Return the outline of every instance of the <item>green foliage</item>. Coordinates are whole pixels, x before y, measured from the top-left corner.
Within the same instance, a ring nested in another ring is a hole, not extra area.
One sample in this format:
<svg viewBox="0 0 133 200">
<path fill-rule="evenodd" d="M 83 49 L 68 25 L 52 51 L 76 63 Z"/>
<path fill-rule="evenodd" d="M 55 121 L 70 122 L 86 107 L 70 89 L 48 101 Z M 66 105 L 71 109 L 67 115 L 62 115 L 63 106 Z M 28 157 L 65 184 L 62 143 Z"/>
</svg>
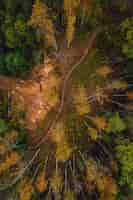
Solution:
<svg viewBox="0 0 133 200">
<path fill-rule="evenodd" d="M 112 51 L 106 51 L 110 54 L 112 54 L 111 57 L 116 57 L 116 55 L 120 57 L 125 57 L 131 59 L 133 58 L 133 19 L 132 17 L 121 19 L 121 16 L 120 18 L 117 24 L 113 20 L 113 16 L 107 23 L 108 23 L 106 30 L 107 31 L 101 32 L 101 34 L 99 37 L 98 46 L 105 50 L 109 49 Z M 103 46 L 103 42 L 104 40 L 104 44 Z M 111 50 L 113 47 L 113 51 Z"/>
<path fill-rule="evenodd" d="M 5 54 L 1 54 L 0 59 L 0 72 L 5 74 L 12 75 L 17 75 L 21 76 L 24 75 L 27 70 L 29 70 L 30 66 L 30 63 L 27 62 L 27 60 L 21 52 L 22 51 L 18 52 L 20 51 L 16 51 L 14 52 L 10 52 L 4 55 Z"/>
<path fill-rule="evenodd" d="M 23 72 L 25 72 L 28 67 L 29 64 L 28 64 L 26 59 L 24 57 L 20 52 L 13 52 L 15 53 L 10 53 L 6 55 L 5 62 L 5 64 L 7 72 L 8 73 L 12 75 L 23 74 Z"/>
<path fill-rule="evenodd" d="M 8 130 L 8 126 L 6 122 L 4 121 L 6 120 L 0 119 L 0 133 L 3 133 L 7 131 Z"/>
<path fill-rule="evenodd" d="M 116 157 L 118 160 L 120 164 L 120 175 L 119 179 L 120 185 L 125 186 L 123 185 L 128 186 L 128 187 L 132 193 L 133 191 L 133 180 L 132 182 L 133 178 L 133 143 L 128 140 L 124 139 L 121 143 L 116 146 Z"/>
<path fill-rule="evenodd" d="M 116 200 L 126 200 L 125 196 L 120 192 L 119 192 L 116 198 Z"/>
<path fill-rule="evenodd" d="M 5 68 L 5 56 L 6 55 L 2 54 L 0 56 L 0 72 L 4 72 Z"/>
<path fill-rule="evenodd" d="M 5 9 L 5 11 L 11 14 L 13 14 L 15 12 L 17 5 L 17 0 L 6 0 L 2 3 L 5 5 L 3 5 Z"/>
<path fill-rule="evenodd" d="M 27 134 L 28 134 L 26 129 L 20 126 L 18 130 L 19 133 L 18 136 L 15 146 L 15 147 L 21 151 L 23 151 L 28 147 L 27 144 Z"/>
<path fill-rule="evenodd" d="M 28 27 L 27 22 L 28 18 L 29 18 L 32 6 L 32 2 L 31 0 L 27 1 L 25 0 L 22 2 L 19 0 L 4 0 L 6 1 L 2 1 L 0 8 L 0 18 L 2 22 L 0 26 L 0 39 L 1 37 L 0 44 L 1 51 L 0 60 L 0 72 L 6 74 L 4 73 L 11 75 L 21 75 L 28 70 L 31 64 L 31 61 L 33 52 L 37 47 L 37 42 L 38 44 L 34 30 Z"/>
<path fill-rule="evenodd" d="M 7 47 L 11 48 L 15 48 L 17 46 L 18 42 L 17 38 L 15 38 L 15 33 L 13 29 L 13 27 L 8 27 L 6 31 L 5 29 L 5 38 Z"/>
<path fill-rule="evenodd" d="M 102 7 L 104 12 L 103 16 L 103 20 L 105 27 L 99 36 L 98 43 L 98 45 L 104 53 L 104 56 L 106 53 L 111 60 L 110 59 L 111 63 L 115 57 L 115 61 L 121 62 L 120 60 L 124 61 L 126 59 L 128 60 L 133 58 L 132 42 L 133 38 L 132 33 L 132 29 L 133 20 L 131 16 L 132 10 L 131 1 L 127 0 L 123 0 L 111 1 L 103 0 L 102 3 Z"/>
<path fill-rule="evenodd" d="M 109 119 L 108 125 L 107 132 L 112 132 L 117 133 L 118 132 L 119 133 L 127 129 L 126 128 L 125 122 L 121 119 L 121 118 L 118 112 L 117 112 L 113 114 Z"/>
<path fill-rule="evenodd" d="M 28 27 L 23 15 L 18 15 L 17 14 L 16 19 L 11 20 L 9 19 L 5 19 L 5 24 L 3 24 L 3 32 L 5 39 L 5 41 L 7 48 L 23 48 L 30 47 L 28 48 L 34 47 L 35 37 L 35 36 Z"/>
<path fill-rule="evenodd" d="M 121 29 L 124 41 L 124 43 L 122 45 L 122 50 L 123 54 L 124 54 L 129 58 L 133 58 L 133 18 L 128 18 L 124 20 L 121 24 Z"/>
</svg>

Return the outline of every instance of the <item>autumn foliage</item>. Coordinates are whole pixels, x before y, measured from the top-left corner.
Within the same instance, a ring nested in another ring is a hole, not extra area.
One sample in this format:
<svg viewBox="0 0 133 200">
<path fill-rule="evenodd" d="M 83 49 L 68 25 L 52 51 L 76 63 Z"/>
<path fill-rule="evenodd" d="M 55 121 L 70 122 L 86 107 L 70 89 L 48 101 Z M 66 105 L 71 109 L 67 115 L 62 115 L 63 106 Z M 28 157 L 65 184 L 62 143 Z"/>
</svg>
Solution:
<svg viewBox="0 0 133 200">
<path fill-rule="evenodd" d="M 39 0 L 36 0 L 34 4 L 33 5 L 32 10 L 32 14 L 29 21 L 28 20 L 28 25 L 36 28 L 39 29 L 40 32 L 42 36 L 42 38 L 44 42 L 47 47 L 54 47 L 55 49 L 57 48 L 55 36 L 55 31 L 53 23 L 51 19 L 50 18 L 48 11 L 48 7 L 43 3 Z"/>
</svg>

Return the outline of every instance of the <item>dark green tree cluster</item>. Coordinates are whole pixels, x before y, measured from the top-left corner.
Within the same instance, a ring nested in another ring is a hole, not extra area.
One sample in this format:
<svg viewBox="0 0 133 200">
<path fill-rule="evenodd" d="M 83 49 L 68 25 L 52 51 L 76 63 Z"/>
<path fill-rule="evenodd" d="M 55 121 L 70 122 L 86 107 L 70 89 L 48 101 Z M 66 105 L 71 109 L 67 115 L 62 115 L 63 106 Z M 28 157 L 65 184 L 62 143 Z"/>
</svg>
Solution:
<svg viewBox="0 0 133 200">
<path fill-rule="evenodd" d="M 133 11 L 132 1 L 127 0 L 121 1 L 122 0 L 116 1 L 103 1 L 105 0 L 101 1 L 103 4 L 101 4 L 104 11 L 102 24 L 103 26 L 103 30 L 99 36 L 98 45 L 104 53 L 104 54 L 108 54 L 109 57 L 111 61 L 115 62 L 119 62 L 123 63 L 122 61 L 128 60 L 132 60 L 133 56 L 132 47 L 132 25 L 133 21 L 132 16 L 132 9 Z"/>
<path fill-rule="evenodd" d="M 32 0 L 26 0 L 22 1 L 18 0 L 2 0 L 0 6 L 0 72 L 5 74 L 14 75 L 22 75 L 25 71 L 29 70 L 32 60 L 31 60 L 33 52 L 36 47 L 37 42 L 35 33 L 32 29 L 28 27 L 27 22 L 28 19 L 31 13 L 32 4 Z"/>
</svg>

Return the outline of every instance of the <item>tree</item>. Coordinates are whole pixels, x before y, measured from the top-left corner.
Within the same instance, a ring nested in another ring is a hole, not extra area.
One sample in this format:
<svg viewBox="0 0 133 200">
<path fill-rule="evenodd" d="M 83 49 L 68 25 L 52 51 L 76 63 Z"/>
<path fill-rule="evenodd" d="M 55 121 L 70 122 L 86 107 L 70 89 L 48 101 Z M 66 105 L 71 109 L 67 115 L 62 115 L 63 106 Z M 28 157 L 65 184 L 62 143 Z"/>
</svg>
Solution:
<svg viewBox="0 0 133 200">
<path fill-rule="evenodd" d="M 133 191 L 133 181 L 132 183 L 133 177 L 133 143 L 131 142 L 127 139 L 123 139 L 116 147 L 116 157 L 120 164 L 120 178 L 119 176 L 120 185 L 124 185 L 128 186 L 128 187 L 132 193 Z"/>
<path fill-rule="evenodd" d="M 11 75 L 22 75 L 27 69 L 28 71 L 29 65 L 29 64 L 23 55 L 19 52 L 12 52 L 8 53 L 5 57 L 5 63 L 6 73 L 10 74 Z"/>
<path fill-rule="evenodd" d="M 75 33 L 76 18 L 77 12 L 77 8 L 78 8 L 80 4 L 80 0 L 64 0 L 64 9 L 66 17 L 66 25 L 67 23 L 66 29 L 66 33 L 67 47 L 69 48 L 72 41 L 74 37 Z"/>
<path fill-rule="evenodd" d="M 85 20 L 86 22 L 88 20 L 88 16 L 89 18 L 92 13 L 92 0 L 83 0 L 81 3 L 81 9 L 80 7 L 81 11 L 81 23 L 83 24 Z"/>
<path fill-rule="evenodd" d="M 72 41 L 73 41 L 76 31 L 75 31 L 77 28 L 78 32 L 80 32 L 80 28 L 82 24 L 82 32 L 83 30 L 83 26 L 86 25 L 86 27 L 91 26 L 93 27 L 97 25 L 97 22 L 100 18 L 101 20 L 102 13 L 102 9 L 100 4 L 98 0 L 64 0 L 64 10 L 66 18 L 66 37 L 68 49 L 70 46 Z"/>
<path fill-rule="evenodd" d="M 43 3 L 39 0 L 36 0 L 34 4 L 33 5 L 32 10 L 32 14 L 29 21 L 28 20 L 28 25 L 36 28 L 41 32 L 42 38 L 44 42 L 47 47 L 55 47 L 53 48 L 57 49 L 57 46 L 55 36 L 55 29 L 52 21 L 49 16 L 48 11 L 48 7 Z"/>
<path fill-rule="evenodd" d="M 124 20 L 121 24 L 121 31 L 123 38 L 124 42 L 122 44 L 122 50 L 123 54 L 124 54 L 129 58 L 133 58 L 133 18 L 128 18 Z"/>
<path fill-rule="evenodd" d="M 8 73 L 11 75 L 15 74 L 19 75 L 19 72 L 22 73 L 22 68 L 19 71 L 17 67 L 17 72 L 14 71 L 15 69 L 14 67 L 9 67 L 9 65 L 7 65 L 7 60 L 9 60 L 9 55 L 10 53 L 14 54 L 14 58 L 17 55 L 15 55 L 18 50 L 21 57 L 21 58 L 26 59 L 24 60 L 30 63 L 28 65 L 27 63 L 23 69 L 27 71 L 27 67 L 31 66 L 30 65 L 33 51 L 35 50 L 37 46 L 36 46 L 38 42 L 34 30 L 27 25 L 27 18 L 29 17 L 30 9 L 31 11 L 32 0 L 28 0 L 28 2 L 25 0 L 22 2 L 19 0 L 6 0 L 4 1 L 2 0 L 0 7 L 0 19 L 1 23 L 0 28 L 0 49 L 1 53 L 0 68 L 1 73 Z M 11 73 L 11 68 L 14 72 Z M 22 63 L 22 59 L 20 59 L 20 63 L 21 61 Z M 19 64 L 19 60 L 18 63 Z M 21 63 L 20 64 L 21 67 Z"/>
<path fill-rule="evenodd" d="M 107 132 L 112 132 L 117 133 L 118 131 L 118 133 L 123 131 L 126 130 L 126 126 L 124 122 L 121 118 L 119 114 L 120 113 L 114 113 L 112 117 L 110 118 L 108 123 Z"/>
<path fill-rule="evenodd" d="M 30 48 L 34 46 L 35 38 L 30 29 L 27 25 L 25 20 L 23 16 L 24 15 L 17 15 L 15 19 L 12 20 L 8 19 L 5 20 L 5 24 L 3 26 L 3 32 L 5 39 L 5 41 L 7 48 L 15 49 L 16 48 L 23 48 L 27 47 Z"/>
<path fill-rule="evenodd" d="M 3 1 L 4 7 L 7 13 L 12 14 L 14 14 L 16 10 L 18 4 L 18 0 L 5 0 Z"/>
</svg>

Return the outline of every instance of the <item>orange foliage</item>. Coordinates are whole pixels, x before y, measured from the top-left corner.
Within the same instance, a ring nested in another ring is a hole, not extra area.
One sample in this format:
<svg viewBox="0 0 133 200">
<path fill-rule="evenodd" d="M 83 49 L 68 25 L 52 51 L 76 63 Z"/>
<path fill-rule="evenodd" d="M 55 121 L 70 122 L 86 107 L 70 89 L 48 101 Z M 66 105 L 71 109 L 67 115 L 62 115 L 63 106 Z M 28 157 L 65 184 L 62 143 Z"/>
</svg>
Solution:
<svg viewBox="0 0 133 200">
<path fill-rule="evenodd" d="M 0 165 L 0 174 L 11 168 L 13 166 L 17 164 L 20 159 L 20 158 L 17 152 L 13 151 L 8 155 L 7 156 L 5 160 L 6 161 L 3 161 Z"/>
<path fill-rule="evenodd" d="M 101 130 L 105 130 L 107 126 L 107 122 L 106 118 L 97 116 L 93 118 L 92 117 L 92 121 L 97 128 L 101 131 Z"/>
<path fill-rule="evenodd" d="M 105 65 L 100 67 L 96 70 L 96 73 L 101 76 L 106 77 L 112 73 L 112 71 L 111 67 Z"/>
<path fill-rule="evenodd" d="M 76 16 L 74 15 L 69 15 L 67 18 L 67 27 L 66 32 L 67 46 L 69 48 L 71 43 L 73 40 L 75 34 L 75 30 Z"/>
<path fill-rule="evenodd" d="M 56 150 L 56 157 L 57 161 L 61 162 L 65 162 L 70 158 L 73 151 L 73 150 L 67 142 L 63 142 L 65 143 L 58 144 Z"/>
<path fill-rule="evenodd" d="M 50 134 L 51 140 L 51 141 L 55 142 L 57 145 L 60 144 L 62 144 L 64 142 L 65 138 L 65 133 L 64 126 L 62 122 L 58 122 L 53 130 L 51 136 Z"/>
<path fill-rule="evenodd" d="M 87 98 L 87 93 L 84 87 L 81 87 L 76 90 L 78 91 L 74 91 L 75 93 L 73 97 L 74 97 L 74 102 L 77 112 L 81 115 L 86 114 L 91 112 L 91 106 L 88 101 Z"/>
<path fill-rule="evenodd" d="M 51 141 L 53 141 L 56 145 L 56 152 L 55 156 L 57 160 L 58 161 L 63 162 L 67 161 L 70 157 L 73 151 L 73 149 L 69 144 L 66 138 L 65 133 L 64 126 L 62 122 L 58 123 L 57 123 L 56 127 L 53 130 L 51 136 L 50 134 Z"/>
<path fill-rule="evenodd" d="M 97 166 L 95 161 L 91 159 L 89 161 L 88 159 L 86 166 L 87 164 L 86 173 L 86 179 L 88 184 L 92 184 L 93 182 L 93 185 L 96 181 L 98 173 L 97 175 Z"/>
<path fill-rule="evenodd" d="M 101 192 L 100 196 L 100 200 L 104 200 L 108 199 L 111 200 L 115 200 L 116 198 L 116 196 L 118 192 L 118 187 L 115 182 L 113 178 L 108 176 L 109 177 L 104 176 L 106 177 L 103 177 L 104 183 L 104 190 L 105 191 Z"/>
<path fill-rule="evenodd" d="M 104 171 L 103 170 L 98 168 L 97 163 L 93 160 L 91 159 L 87 161 L 86 174 L 86 178 L 88 185 L 91 189 L 91 186 L 96 186 L 96 187 L 100 194 L 100 200 L 115 200 L 116 195 L 118 192 L 118 187 L 114 179 L 110 176 L 106 175 Z"/>
<path fill-rule="evenodd" d="M 128 111 L 129 110 L 133 110 L 133 104 L 131 103 L 130 102 L 127 106 Z"/>
<path fill-rule="evenodd" d="M 76 10 L 80 4 L 80 0 L 64 0 L 64 7 L 65 13 L 67 20 L 66 34 L 67 46 L 70 47 L 70 45 L 73 39 L 75 34 L 75 30 L 76 16 Z"/>
<path fill-rule="evenodd" d="M 18 189 L 20 197 L 19 199 L 22 200 L 32 200 L 32 196 L 34 192 L 34 188 L 33 187 L 30 183 L 25 180 L 22 180 L 20 184 L 19 185 L 19 191 Z"/>
<path fill-rule="evenodd" d="M 133 100 L 133 91 L 129 91 L 131 92 L 127 92 L 127 96 L 129 100 Z"/>
<path fill-rule="evenodd" d="M 31 26 L 36 27 L 34 28 L 39 28 L 39 29 L 43 36 L 45 43 L 45 45 L 52 47 L 57 48 L 57 46 L 55 36 L 55 31 L 54 26 L 52 21 L 49 17 L 48 12 L 48 7 L 43 3 L 39 0 L 36 0 L 34 4 L 33 5 L 32 10 L 32 14 L 29 21 L 28 20 L 28 25 Z"/>
<path fill-rule="evenodd" d="M 44 172 L 43 172 L 39 174 L 36 179 L 35 183 L 35 187 L 37 191 L 41 193 L 45 191 L 47 187 L 48 183 L 48 179 L 47 181 L 46 176 Z"/>
<path fill-rule="evenodd" d="M 118 166 L 116 161 L 112 159 L 111 161 L 110 159 L 109 165 L 113 172 L 116 172 L 114 173 L 118 172 Z"/>
<path fill-rule="evenodd" d="M 4 144 L 0 143 L 0 155 L 3 155 L 7 153 L 7 146 Z"/>
<path fill-rule="evenodd" d="M 116 196 L 118 192 L 118 187 L 114 179 L 110 176 L 108 176 L 103 173 L 100 174 L 102 175 L 98 174 L 101 175 L 97 177 L 97 181 L 96 182 L 97 188 L 100 193 L 100 200 L 104 200 L 108 199 L 111 200 L 115 200 L 116 198 Z"/>
<path fill-rule="evenodd" d="M 97 184 L 98 190 L 101 192 L 103 192 L 105 191 L 112 194 L 116 194 L 118 191 L 118 187 L 115 182 L 113 178 L 109 176 L 105 176 L 103 173 L 103 176 L 101 178 L 103 182 L 104 186 L 103 191 L 102 191 L 101 186 L 100 184 Z"/>
</svg>

